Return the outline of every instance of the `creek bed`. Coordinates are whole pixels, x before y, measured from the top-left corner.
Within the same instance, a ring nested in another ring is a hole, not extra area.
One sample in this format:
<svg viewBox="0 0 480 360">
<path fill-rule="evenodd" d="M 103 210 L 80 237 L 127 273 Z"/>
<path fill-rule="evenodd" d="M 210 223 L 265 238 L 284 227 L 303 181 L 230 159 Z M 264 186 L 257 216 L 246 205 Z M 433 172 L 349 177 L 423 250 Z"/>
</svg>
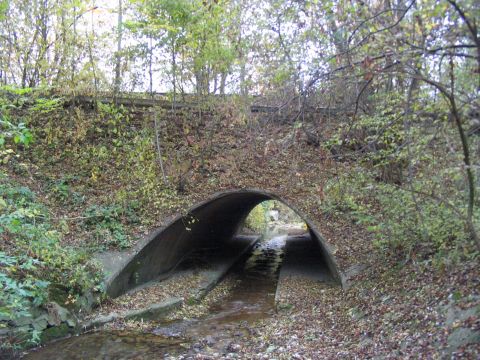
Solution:
<svg viewBox="0 0 480 360">
<path fill-rule="evenodd" d="M 98 331 L 58 341 L 27 355 L 25 359 L 66 359 L 105 358 L 118 359 L 147 358 L 153 354 L 157 357 L 174 358 L 180 354 L 184 356 L 194 355 L 200 351 L 206 350 L 214 356 L 219 356 L 235 352 L 242 337 L 248 334 L 250 324 L 273 315 L 275 311 L 275 292 L 279 270 L 283 256 L 283 250 L 287 235 L 271 237 L 259 243 L 232 268 L 227 279 L 234 282 L 228 295 L 210 305 L 207 315 L 196 319 L 180 319 L 154 324 L 149 333 L 134 331 Z"/>
<path fill-rule="evenodd" d="M 317 286 L 326 287 L 331 281 L 331 277 L 316 246 L 308 235 L 296 236 L 279 235 L 274 233 L 267 236 L 237 261 L 220 284 L 199 303 L 184 303 L 183 307 L 170 314 L 167 318 L 148 321 L 120 321 L 106 325 L 102 331 L 90 333 L 59 341 L 32 352 L 25 357 L 29 359 L 84 359 L 89 358 L 112 359 L 132 359 L 155 358 L 173 359 L 216 358 L 234 359 L 242 358 L 246 346 L 251 339 L 260 336 L 259 330 L 262 325 L 283 315 L 275 315 L 276 299 L 279 304 L 292 304 L 291 296 L 297 293 L 296 287 L 307 281 L 309 289 Z M 221 254 L 210 252 L 212 262 L 221 260 Z"/>
</svg>

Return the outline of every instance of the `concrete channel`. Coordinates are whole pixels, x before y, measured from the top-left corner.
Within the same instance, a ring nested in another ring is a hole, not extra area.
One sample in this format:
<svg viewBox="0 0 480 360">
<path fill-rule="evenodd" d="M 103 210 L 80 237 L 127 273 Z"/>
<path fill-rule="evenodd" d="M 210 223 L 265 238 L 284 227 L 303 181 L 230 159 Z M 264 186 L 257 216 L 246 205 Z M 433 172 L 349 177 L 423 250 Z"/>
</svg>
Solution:
<svg viewBox="0 0 480 360">
<path fill-rule="evenodd" d="M 330 272 L 328 267 L 322 259 L 321 254 L 321 249 L 315 241 L 313 241 L 310 234 L 306 233 L 301 235 L 288 236 L 286 240 L 284 252 L 284 258 L 280 270 L 275 295 L 275 303 L 278 310 L 283 289 L 282 285 L 287 278 L 294 277 L 301 279 L 307 279 L 324 283 L 336 283 Z"/>
<path fill-rule="evenodd" d="M 167 315 L 172 311 L 181 307 L 188 300 L 194 299 L 195 301 L 199 301 L 209 293 L 223 278 L 233 266 L 261 240 L 261 236 L 256 236 L 237 235 L 226 245 L 214 248 L 197 249 L 196 253 L 191 254 L 183 260 L 188 261 L 197 261 L 202 257 L 201 261 L 209 265 L 198 272 L 202 280 L 198 287 L 190 290 L 192 295 L 191 299 L 184 299 L 183 297 L 175 296 L 160 302 L 151 304 L 140 309 L 130 310 L 123 312 L 113 312 L 107 315 L 100 315 L 81 324 L 82 331 L 90 330 L 120 319 L 128 320 L 132 319 L 137 320 L 161 319 Z M 165 273 L 162 276 L 147 283 L 142 284 L 136 288 L 130 290 L 129 293 L 133 293 L 157 284 L 165 279 Z M 175 269 L 169 272 L 168 277 L 175 276 Z M 189 266 L 180 261 L 179 266 Z"/>
</svg>

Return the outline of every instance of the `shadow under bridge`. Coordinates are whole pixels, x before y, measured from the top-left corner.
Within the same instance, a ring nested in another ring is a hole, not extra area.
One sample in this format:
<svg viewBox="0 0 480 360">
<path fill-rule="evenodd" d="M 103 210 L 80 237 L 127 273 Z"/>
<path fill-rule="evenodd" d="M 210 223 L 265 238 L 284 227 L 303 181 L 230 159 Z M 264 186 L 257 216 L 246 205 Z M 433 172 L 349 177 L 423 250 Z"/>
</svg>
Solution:
<svg viewBox="0 0 480 360">
<path fill-rule="evenodd" d="M 218 246 L 219 242 L 233 251 L 239 251 L 241 246 L 239 237 L 235 236 L 248 215 L 255 206 L 264 201 L 271 200 L 278 200 L 296 212 L 306 224 L 312 241 L 318 249 L 320 259 L 326 266 L 332 278 L 341 285 L 341 276 L 334 258 L 323 238 L 310 221 L 303 216 L 299 211 L 276 195 L 272 193 L 256 189 L 226 191 L 216 194 L 211 198 L 196 205 L 189 210 L 186 215 L 176 217 L 167 226 L 157 229 L 144 241 L 142 246 L 132 254 L 120 265 L 118 270 L 107 281 L 107 292 L 109 296 L 116 297 L 138 286 L 153 280 L 165 277 L 184 259 L 186 255 L 198 249 Z"/>
</svg>

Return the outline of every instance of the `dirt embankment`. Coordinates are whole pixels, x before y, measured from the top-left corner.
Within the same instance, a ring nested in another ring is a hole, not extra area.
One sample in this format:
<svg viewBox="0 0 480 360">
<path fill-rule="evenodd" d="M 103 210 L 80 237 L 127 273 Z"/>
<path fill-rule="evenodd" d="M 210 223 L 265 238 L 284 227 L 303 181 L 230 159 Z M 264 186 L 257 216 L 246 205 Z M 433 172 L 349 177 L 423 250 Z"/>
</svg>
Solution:
<svg viewBox="0 0 480 360">
<path fill-rule="evenodd" d="M 310 145 L 301 130 L 288 125 L 268 124 L 223 115 L 208 121 L 203 118 L 163 118 L 161 128 L 166 171 L 170 182 L 165 187 L 157 164 L 153 132 L 148 116 L 129 126 L 123 137 L 128 143 L 116 144 L 117 135 L 95 135 L 97 121 L 86 121 L 89 115 L 71 112 L 56 118 L 67 125 L 64 132 L 53 131 L 51 126 L 39 132 L 39 140 L 29 161 L 24 161 L 22 167 L 9 169 L 13 177 L 37 190 L 42 200 L 52 208 L 53 216 L 64 229 L 64 242 L 81 247 L 90 247 L 90 229 L 82 223 L 83 212 L 89 205 L 114 201 L 120 204 L 136 201 L 141 223 L 127 223 L 125 216 L 118 219 L 133 234 L 140 235 L 166 222 L 173 215 L 221 190 L 244 188 L 259 188 L 276 194 L 298 208 L 300 212 L 319 228 L 330 245 L 341 268 L 349 277 L 350 288 L 345 290 L 287 278 L 281 300 L 286 305 L 282 312 L 252 328 L 250 337 L 242 339 L 235 353 L 241 358 L 348 358 L 382 356 L 388 358 L 442 357 L 453 351 L 454 357 L 477 358 L 480 351 L 478 335 L 480 324 L 478 309 L 480 293 L 478 264 L 471 259 L 445 268 L 434 267 L 431 262 L 411 260 L 401 265 L 389 255 L 373 248 L 370 233 L 345 218 L 322 215 L 321 207 L 325 182 L 337 173 L 349 171 L 349 164 L 332 162 L 322 148 Z M 62 188 L 53 193 L 49 184 L 73 174 L 66 192 L 81 194 L 82 201 L 71 203 L 63 197 Z M 86 126 L 83 136 L 78 130 Z M 53 143 L 56 149 L 48 150 Z"/>
</svg>

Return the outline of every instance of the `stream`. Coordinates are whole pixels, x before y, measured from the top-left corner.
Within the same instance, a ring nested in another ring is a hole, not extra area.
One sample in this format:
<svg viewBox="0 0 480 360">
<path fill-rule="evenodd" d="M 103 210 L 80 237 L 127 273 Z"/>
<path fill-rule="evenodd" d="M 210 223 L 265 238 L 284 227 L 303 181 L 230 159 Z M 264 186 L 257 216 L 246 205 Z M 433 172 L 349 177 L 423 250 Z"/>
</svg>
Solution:
<svg viewBox="0 0 480 360">
<path fill-rule="evenodd" d="M 283 259 L 286 235 L 272 235 L 258 244 L 240 261 L 232 268 L 227 276 L 232 276 L 236 281 L 236 285 L 226 297 L 212 304 L 209 309 L 209 314 L 198 319 L 178 320 L 162 323 L 150 333 L 127 331 L 98 331 L 57 341 L 28 354 L 25 359 L 137 359 L 162 357 L 166 359 L 182 355 L 188 358 L 200 352 L 207 352 L 215 357 L 236 352 L 240 346 L 241 338 L 247 336 L 250 329 L 248 325 L 270 316 L 275 312 L 275 294 L 279 270 Z"/>
</svg>

